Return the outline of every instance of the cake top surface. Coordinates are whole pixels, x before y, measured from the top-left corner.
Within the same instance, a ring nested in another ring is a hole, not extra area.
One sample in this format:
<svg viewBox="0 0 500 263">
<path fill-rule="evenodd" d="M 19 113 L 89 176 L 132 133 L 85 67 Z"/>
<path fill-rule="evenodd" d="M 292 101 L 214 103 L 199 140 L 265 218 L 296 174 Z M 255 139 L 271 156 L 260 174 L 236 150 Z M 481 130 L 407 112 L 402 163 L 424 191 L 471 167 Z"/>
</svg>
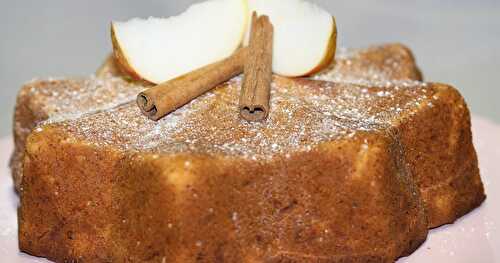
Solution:
<svg viewBox="0 0 500 263">
<path fill-rule="evenodd" d="M 133 83 L 125 80 L 117 74 L 118 70 L 114 69 L 109 69 L 104 78 L 91 77 L 89 78 L 34 80 L 26 84 L 20 93 L 20 97 L 28 97 L 38 110 L 43 113 L 50 122 L 55 122 L 70 119 L 74 119 L 84 114 L 112 108 L 124 103 L 133 101 L 139 92 L 146 88 L 143 83 Z M 340 49 L 337 53 L 335 62 L 329 67 L 313 77 L 319 80 L 368 84 L 373 81 L 378 82 L 390 80 L 400 80 L 407 79 L 420 80 L 413 56 L 407 48 L 398 44 L 387 44 L 361 49 Z"/>
<path fill-rule="evenodd" d="M 398 44 L 390 44 L 355 50 L 340 49 L 337 54 L 336 61 L 327 69 L 308 80 L 294 81 L 278 78 L 273 85 L 270 117 L 265 123 L 248 123 L 241 120 L 238 115 L 237 105 L 241 81 L 239 77 L 197 99 L 158 122 L 153 122 L 142 116 L 134 101 L 138 93 L 147 87 L 141 84 L 131 83 L 112 73 L 100 78 L 34 81 L 26 85 L 21 95 L 29 98 L 39 111 L 47 115 L 43 124 L 57 123 L 76 136 L 95 144 L 114 146 L 124 150 L 144 151 L 162 153 L 196 152 L 244 156 L 250 158 L 258 158 L 291 150 L 306 150 L 316 144 L 344 136 L 350 136 L 357 131 L 377 129 L 388 124 L 403 113 L 414 111 L 419 103 L 427 99 L 429 91 L 423 83 L 417 82 L 421 77 L 412 55 L 406 47 Z M 324 81 L 334 81 L 342 84 Z M 374 86 L 382 88 L 369 88 Z"/>
<path fill-rule="evenodd" d="M 422 80 L 421 73 L 416 65 L 415 60 L 410 50 L 405 46 L 398 44 L 387 44 L 385 45 L 374 46 L 363 49 L 349 49 L 341 48 L 337 53 L 335 59 L 336 61 L 327 68 L 318 74 L 312 77 L 313 79 L 337 82 L 358 83 L 356 84 L 370 85 L 374 82 L 379 83 L 394 80 L 402 80 L 407 79 L 418 80 Z"/>
<path fill-rule="evenodd" d="M 129 82 L 117 77 L 109 76 L 105 79 L 93 77 L 87 78 L 60 79 L 34 80 L 24 86 L 19 96 L 21 98 L 28 97 L 31 103 L 37 110 L 45 115 L 49 122 L 56 122 L 70 119 L 74 119 L 84 114 L 106 110 L 131 101 L 135 99 L 138 93 L 145 89 L 145 86 Z"/>
<path fill-rule="evenodd" d="M 298 151 L 308 150 L 315 145 L 336 139 L 349 137 L 360 131 L 374 131 L 386 128 L 405 116 L 409 116 L 425 106 L 432 106 L 434 90 L 431 85 L 415 81 L 399 81 L 387 82 L 383 87 L 370 87 L 353 84 L 308 80 L 291 80 L 277 77 L 273 83 L 270 115 L 267 121 L 260 123 L 249 123 L 239 117 L 238 104 L 241 78 L 238 77 L 195 100 L 157 122 L 150 120 L 142 115 L 135 103 L 125 104 L 115 108 L 57 124 L 61 128 L 73 136 L 99 146 L 110 146 L 125 150 L 164 154 L 187 153 L 215 154 L 256 159 Z"/>
</svg>

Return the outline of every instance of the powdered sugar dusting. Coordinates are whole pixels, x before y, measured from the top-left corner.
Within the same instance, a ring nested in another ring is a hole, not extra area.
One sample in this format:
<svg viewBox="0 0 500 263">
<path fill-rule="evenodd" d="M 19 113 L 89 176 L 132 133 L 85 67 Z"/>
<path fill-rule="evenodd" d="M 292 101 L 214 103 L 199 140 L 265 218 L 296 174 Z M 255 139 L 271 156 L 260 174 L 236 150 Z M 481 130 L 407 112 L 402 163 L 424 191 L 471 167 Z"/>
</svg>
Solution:
<svg viewBox="0 0 500 263">
<path fill-rule="evenodd" d="M 256 158 L 293 149 L 307 150 L 316 144 L 343 136 L 352 136 L 354 132 L 372 130 L 387 124 L 394 118 L 418 108 L 420 101 L 425 99 L 425 84 L 407 79 L 420 79 L 412 55 L 402 45 L 383 45 L 361 50 L 350 50 L 342 49 L 338 52 L 336 61 L 326 70 L 312 78 L 316 80 L 326 80 L 346 84 L 334 84 L 329 82 L 292 84 L 288 83 L 275 83 L 273 87 L 271 116 L 265 123 L 248 123 L 239 119 L 237 106 L 241 77 L 234 78 L 230 83 L 204 95 L 158 122 L 153 122 L 141 115 L 134 102 L 137 93 L 147 87 L 131 83 L 109 74 L 102 78 L 36 81 L 24 88 L 21 95 L 30 99 L 30 106 L 37 114 L 37 124 L 42 120 L 44 124 L 64 122 L 63 126 L 82 139 L 101 145 L 112 145 L 127 150 L 159 152 L 182 152 L 219 153 Z M 32 130 L 21 123 L 16 123 L 16 130 Z M 381 88 L 367 88 L 374 85 Z"/>
<path fill-rule="evenodd" d="M 322 72 L 313 77 L 314 79 L 338 82 L 344 82 L 368 85 L 374 83 L 382 83 L 391 80 L 420 79 L 421 77 L 419 72 L 415 65 L 414 58 L 408 49 L 402 45 L 392 44 L 393 45 L 376 46 L 363 50 L 354 50 L 342 48 L 337 51 L 336 60 L 332 65 Z"/>
<path fill-rule="evenodd" d="M 117 108 L 63 123 L 62 127 L 77 137 L 100 146 L 113 146 L 123 150 L 140 151 L 159 153 L 182 153 L 218 154 L 256 159 L 266 158 L 275 154 L 285 154 L 291 150 L 306 151 L 320 143 L 340 138 L 347 138 L 360 131 L 369 131 L 386 128 L 396 119 L 417 111 L 421 102 L 432 96 L 432 91 L 419 82 L 405 81 L 397 81 L 386 87 L 374 88 L 348 84 L 337 84 L 330 82 L 301 80 L 293 81 L 277 78 L 274 83 L 272 90 L 271 112 L 268 120 L 261 123 L 249 123 L 239 117 L 237 107 L 241 78 L 236 79 L 199 98 L 157 122 L 152 121 L 143 116 L 133 102 Z"/>
<path fill-rule="evenodd" d="M 143 90 L 145 86 L 133 84 L 120 78 L 112 77 L 104 79 L 93 77 L 88 78 L 62 79 L 33 80 L 25 85 L 19 96 L 29 99 L 30 106 L 40 114 L 46 118 L 44 123 L 50 123 L 63 121 L 69 119 L 75 119 L 85 114 L 106 110 L 134 100 L 138 93 Z"/>
</svg>

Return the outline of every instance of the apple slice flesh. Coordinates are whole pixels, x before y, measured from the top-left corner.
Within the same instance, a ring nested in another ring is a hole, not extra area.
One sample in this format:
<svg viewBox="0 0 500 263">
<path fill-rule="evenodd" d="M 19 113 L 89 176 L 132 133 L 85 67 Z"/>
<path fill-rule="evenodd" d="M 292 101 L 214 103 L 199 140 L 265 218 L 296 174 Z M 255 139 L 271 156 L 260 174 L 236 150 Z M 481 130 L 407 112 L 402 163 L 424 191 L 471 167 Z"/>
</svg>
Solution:
<svg viewBox="0 0 500 263">
<path fill-rule="evenodd" d="M 250 15 L 254 10 L 260 15 L 268 15 L 274 26 L 273 73 L 285 76 L 294 77 L 306 76 L 320 71 L 331 63 L 335 55 L 337 32 L 335 20 L 331 14 L 325 10 L 314 4 L 303 0 L 249 0 L 249 7 Z M 248 44 L 248 33 L 244 42 Z"/>
<path fill-rule="evenodd" d="M 133 77 L 157 84 L 176 78 L 194 70 L 228 57 L 241 46 L 247 28 L 248 18 L 248 5 L 247 0 L 210 0 L 192 6 L 180 15 L 168 18 L 133 19 L 126 22 L 112 22 L 111 32 L 114 54 L 123 69 Z"/>
</svg>

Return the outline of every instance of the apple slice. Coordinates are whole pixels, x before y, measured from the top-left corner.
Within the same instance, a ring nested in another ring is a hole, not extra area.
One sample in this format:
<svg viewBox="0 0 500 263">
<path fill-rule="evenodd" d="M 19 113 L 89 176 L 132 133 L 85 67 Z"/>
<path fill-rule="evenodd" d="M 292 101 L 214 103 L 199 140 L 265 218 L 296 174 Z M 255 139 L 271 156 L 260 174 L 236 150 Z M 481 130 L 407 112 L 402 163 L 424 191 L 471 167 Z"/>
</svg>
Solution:
<svg viewBox="0 0 500 263">
<path fill-rule="evenodd" d="M 335 55 L 337 32 L 335 20 L 331 14 L 313 3 L 301 0 L 249 0 L 249 15 L 255 11 L 260 15 L 268 15 L 274 26 L 273 73 L 285 76 L 292 77 L 306 76 L 317 72 L 323 69 L 331 63 Z M 248 44 L 248 33 L 244 42 Z"/>
<path fill-rule="evenodd" d="M 113 44 L 114 54 L 122 68 L 133 77 L 157 84 L 170 80 L 207 65 L 227 58 L 237 49 L 241 46 L 247 28 L 248 18 L 248 0 L 210 0 L 193 5 L 180 15 L 168 18 L 133 19 L 126 22 L 113 22 L 111 28 L 111 35 Z"/>
</svg>

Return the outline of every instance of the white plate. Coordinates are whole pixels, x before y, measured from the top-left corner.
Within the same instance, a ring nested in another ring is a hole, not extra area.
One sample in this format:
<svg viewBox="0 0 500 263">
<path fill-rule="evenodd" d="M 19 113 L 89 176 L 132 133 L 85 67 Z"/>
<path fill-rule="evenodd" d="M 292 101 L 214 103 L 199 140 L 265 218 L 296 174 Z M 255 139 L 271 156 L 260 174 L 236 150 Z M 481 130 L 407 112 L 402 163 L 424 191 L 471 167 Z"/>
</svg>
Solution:
<svg viewBox="0 0 500 263">
<path fill-rule="evenodd" d="M 426 242 L 414 253 L 410 257 L 399 259 L 400 263 L 421 262 L 500 262 L 500 178 L 500 126 L 478 117 L 474 117 L 473 125 L 475 145 L 478 152 L 482 177 L 488 197 L 485 203 L 479 208 L 459 220 L 455 224 L 442 227 L 431 231 Z M 18 199 L 12 188 L 12 183 L 8 166 L 8 161 L 12 148 L 11 138 L 3 138 L 0 143 L 0 262 L 20 263 L 43 262 L 49 262 L 43 259 L 35 258 L 19 252 L 17 240 L 17 221 L 16 208 L 18 204 Z"/>
</svg>

